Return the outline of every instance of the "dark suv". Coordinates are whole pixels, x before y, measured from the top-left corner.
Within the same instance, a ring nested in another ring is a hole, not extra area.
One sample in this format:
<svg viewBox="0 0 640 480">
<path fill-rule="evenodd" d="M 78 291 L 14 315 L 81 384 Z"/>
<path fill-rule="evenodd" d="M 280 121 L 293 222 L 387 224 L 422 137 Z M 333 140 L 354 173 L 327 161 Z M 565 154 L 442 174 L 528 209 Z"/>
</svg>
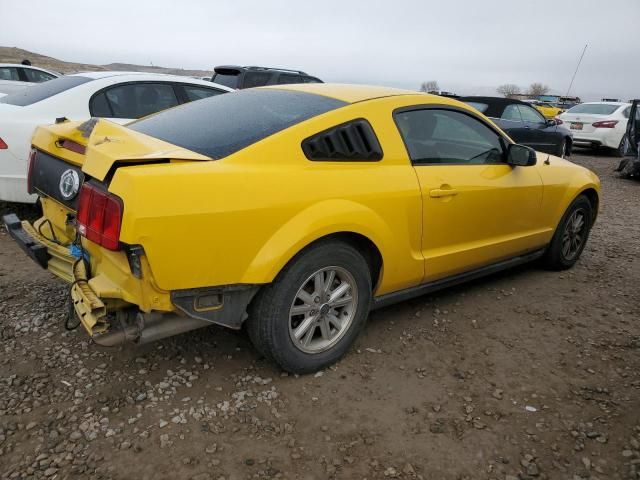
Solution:
<svg viewBox="0 0 640 480">
<path fill-rule="evenodd" d="M 270 85 L 301 83 L 323 83 L 321 80 L 306 73 L 301 71 L 276 68 L 249 66 L 240 66 L 226 65 L 215 67 L 211 81 L 231 88 L 240 89 Z"/>
</svg>

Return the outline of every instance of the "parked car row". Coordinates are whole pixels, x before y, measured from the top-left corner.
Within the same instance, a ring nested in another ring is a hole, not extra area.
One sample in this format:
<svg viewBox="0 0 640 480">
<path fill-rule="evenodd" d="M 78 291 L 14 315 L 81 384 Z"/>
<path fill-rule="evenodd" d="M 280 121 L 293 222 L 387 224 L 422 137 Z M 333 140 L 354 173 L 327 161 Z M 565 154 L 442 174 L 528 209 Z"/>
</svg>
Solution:
<svg viewBox="0 0 640 480">
<path fill-rule="evenodd" d="M 11 236 L 34 261 L 68 283 L 75 318 L 96 344 L 111 346 L 129 341 L 140 344 L 215 324 L 234 329 L 245 328 L 257 350 L 288 372 L 304 373 L 326 368 L 346 353 L 361 332 L 371 310 L 537 259 L 553 270 L 570 268 L 581 255 L 598 212 L 600 183 L 596 175 L 581 166 L 517 143 L 476 108 L 482 108 L 500 123 L 508 104 L 500 111 L 494 102 L 480 98 L 467 99 L 475 108 L 458 100 L 391 88 L 311 83 L 253 88 L 217 95 L 231 88 L 191 79 L 128 76 L 80 74 L 61 78 L 3 98 L 1 118 L 23 116 L 30 125 L 61 117 L 52 125 L 39 126 L 32 137 L 26 189 L 40 198 L 44 216 L 31 224 L 10 213 L 3 220 Z M 567 141 L 559 129 L 526 104 L 513 103 L 511 115 L 520 122 L 540 123 L 540 132 Z M 529 143 L 562 154 L 557 145 L 533 134 L 524 124 Z M 183 104 L 122 126 L 119 122 L 179 103 Z M 75 122 L 90 115 L 110 117 Z"/>
<path fill-rule="evenodd" d="M 0 200 L 33 203 L 38 197 L 27 192 L 27 162 L 30 149 L 30 140 L 36 125 L 53 123 L 58 119 L 84 120 L 93 117 L 107 118 L 116 123 L 123 124 L 177 105 L 231 91 L 228 87 L 210 82 L 181 76 L 128 72 L 89 72 L 79 74 L 67 75 L 24 89 L 0 98 Z"/>
</svg>

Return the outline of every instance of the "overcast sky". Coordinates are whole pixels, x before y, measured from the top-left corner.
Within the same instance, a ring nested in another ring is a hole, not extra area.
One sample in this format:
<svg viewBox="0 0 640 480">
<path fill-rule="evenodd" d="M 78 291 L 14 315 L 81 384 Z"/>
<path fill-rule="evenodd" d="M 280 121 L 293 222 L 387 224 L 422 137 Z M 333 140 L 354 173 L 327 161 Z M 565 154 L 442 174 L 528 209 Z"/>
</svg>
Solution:
<svg viewBox="0 0 640 480">
<path fill-rule="evenodd" d="M 565 93 L 585 43 L 589 45 L 571 93 L 593 100 L 604 96 L 628 99 L 640 95 L 640 0 L 332 0 L 210 0 L 110 0 L 103 2 L 61 0 L 0 0 L 1 19 L 0 46 L 15 46 L 68 61 L 102 64 L 119 62 L 189 68 L 209 69 L 218 64 L 274 66 L 302 69 L 327 81 L 380 84 L 416 89 L 423 80 L 437 80 L 441 88 L 462 93 L 492 93 L 499 84 L 512 83 L 525 87 L 534 82 L 547 83 L 555 93 Z"/>
</svg>

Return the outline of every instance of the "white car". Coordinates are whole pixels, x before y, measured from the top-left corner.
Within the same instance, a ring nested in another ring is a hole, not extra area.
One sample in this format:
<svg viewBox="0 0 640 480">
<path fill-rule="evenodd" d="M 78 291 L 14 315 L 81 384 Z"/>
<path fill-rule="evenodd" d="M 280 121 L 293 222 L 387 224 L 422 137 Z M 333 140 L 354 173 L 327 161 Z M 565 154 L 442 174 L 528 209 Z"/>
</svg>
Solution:
<svg viewBox="0 0 640 480">
<path fill-rule="evenodd" d="M 617 102 L 592 102 L 576 105 L 557 117 L 571 130 L 574 136 L 574 145 L 593 148 L 604 147 L 615 149 L 618 155 L 622 156 L 624 145 L 624 138 L 631 106 L 629 103 Z"/>
<path fill-rule="evenodd" d="M 17 64 L 8 64 L 0 63 L 0 93 L 5 94 L 13 93 L 27 87 L 54 79 L 60 76 L 59 73 L 32 66 Z"/>
<path fill-rule="evenodd" d="M 177 105 L 234 90 L 211 82 L 171 75 L 128 72 L 90 72 L 63 76 L 0 98 L 0 201 L 34 203 L 38 197 L 27 193 L 27 167 L 31 136 L 36 126 L 43 124 L 51 124 L 64 117 L 70 120 L 85 120 L 91 117 L 103 117 L 122 124 Z"/>
</svg>

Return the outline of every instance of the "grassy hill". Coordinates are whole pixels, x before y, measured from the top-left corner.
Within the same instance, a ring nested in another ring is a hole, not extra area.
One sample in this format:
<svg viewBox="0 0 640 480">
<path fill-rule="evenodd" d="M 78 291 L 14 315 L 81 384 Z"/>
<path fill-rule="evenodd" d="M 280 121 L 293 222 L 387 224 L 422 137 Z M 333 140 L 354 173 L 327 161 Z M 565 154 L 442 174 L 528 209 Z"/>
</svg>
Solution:
<svg viewBox="0 0 640 480">
<path fill-rule="evenodd" d="M 214 71 L 196 70 L 188 70 L 177 68 L 138 65 L 122 63 L 114 63 L 106 65 L 99 65 L 71 62 L 61 60 L 15 47 L 4 47 L 0 46 L 0 63 L 21 63 L 23 59 L 28 59 L 35 66 L 64 73 L 72 73 L 84 71 L 105 71 L 109 70 L 124 71 L 136 71 L 154 73 L 161 73 L 188 76 L 211 76 Z"/>
</svg>

